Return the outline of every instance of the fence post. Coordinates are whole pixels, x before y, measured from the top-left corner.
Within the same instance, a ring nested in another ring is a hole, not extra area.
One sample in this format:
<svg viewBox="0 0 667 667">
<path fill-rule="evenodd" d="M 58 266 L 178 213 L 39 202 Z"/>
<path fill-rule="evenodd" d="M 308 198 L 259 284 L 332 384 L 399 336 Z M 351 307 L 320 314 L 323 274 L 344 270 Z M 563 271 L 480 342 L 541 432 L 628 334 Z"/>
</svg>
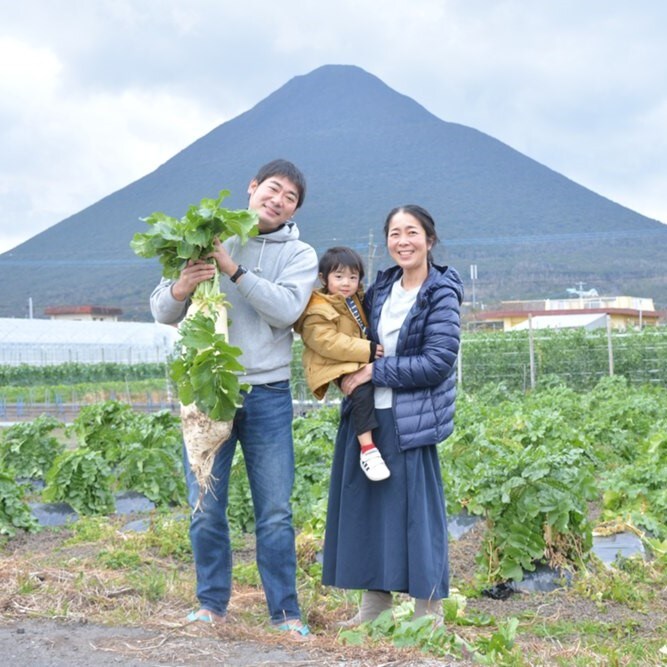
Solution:
<svg viewBox="0 0 667 667">
<path fill-rule="evenodd" d="M 532 322 L 532 313 L 529 313 L 528 317 L 529 329 L 529 353 L 530 375 L 530 385 L 532 390 L 536 389 L 535 388 L 535 370 L 534 347 L 533 329 Z"/>
<path fill-rule="evenodd" d="M 609 374 L 610 377 L 614 375 L 614 360 L 613 355 L 612 334 L 611 317 L 608 313 L 606 317 L 607 332 L 608 352 Z"/>
</svg>

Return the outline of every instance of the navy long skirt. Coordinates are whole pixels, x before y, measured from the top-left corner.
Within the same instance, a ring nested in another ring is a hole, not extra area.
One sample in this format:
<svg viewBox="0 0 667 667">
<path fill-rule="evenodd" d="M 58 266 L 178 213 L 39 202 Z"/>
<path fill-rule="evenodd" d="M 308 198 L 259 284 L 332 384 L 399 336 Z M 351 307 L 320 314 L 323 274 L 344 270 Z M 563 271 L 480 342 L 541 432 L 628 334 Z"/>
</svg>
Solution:
<svg viewBox="0 0 667 667">
<path fill-rule="evenodd" d="M 374 432 L 374 440 L 391 472 L 387 480 L 376 482 L 369 481 L 359 466 L 360 449 L 345 400 L 333 458 L 323 559 L 323 583 L 341 588 L 403 592 L 420 599 L 440 599 L 448 596 L 448 547 L 445 503 L 440 468 L 435 445 L 400 451 L 391 409 L 375 411 L 379 425 Z"/>
</svg>

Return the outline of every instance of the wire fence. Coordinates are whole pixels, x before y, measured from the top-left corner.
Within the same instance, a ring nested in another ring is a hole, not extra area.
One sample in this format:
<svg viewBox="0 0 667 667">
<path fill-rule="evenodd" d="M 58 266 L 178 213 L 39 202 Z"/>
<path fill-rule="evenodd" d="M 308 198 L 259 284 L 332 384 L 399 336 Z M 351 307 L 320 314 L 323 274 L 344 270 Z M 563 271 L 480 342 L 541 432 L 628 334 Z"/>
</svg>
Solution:
<svg viewBox="0 0 667 667">
<path fill-rule="evenodd" d="M 8 365 L 15 366 L 26 364 L 38 366 L 55 365 L 66 363 L 108 363 L 123 364 L 156 363 L 164 362 L 168 358 L 171 348 L 167 343 L 144 345 L 139 344 L 93 343 L 11 343 L 3 342 L 0 346 L 0 365 Z"/>
<path fill-rule="evenodd" d="M 630 383 L 667 385 L 667 328 L 652 328 L 641 331 L 612 331 L 610 327 L 605 330 L 588 331 L 581 329 L 550 330 L 492 333 L 470 333 L 463 335 L 457 372 L 460 386 L 469 391 L 474 391 L 488 384 L 504 384 L 510 388 L 527 390 L 558 381 L 580 391 L 592 388 L 604 376 L 624 376 Z"/>
<path fill-rule="evenodd" d="M 490 384 L 504 384 L 508 389 L 527 390 L 559 382 L 581 391 L 593 388 L 602 377 L 613 375 L 623 376 L 631 383 L 667 386 L 667 328 L 647 328 L 642 331 L 620 331 L 604 330 L 587 331 L 582 329 L 525 331 L 517 332 L 463 332 L 457 370 L 459 387 L 472 393 Z M 14 421 L 31 418 L 39 414 L 50 414 L 65 421 L 76 415 L 82 405 L 103 400 L 119 400 L 132 404 L 136 409 L 150 412 L 165 409 L 177 412 L 179 407 L 174 388 L 168 379 L 166 363 L 155 364 L 155 377 L 163 378 L 158 389 L 148 392 L 131 391 L 132 379 L 126 379 L 127 391 L 85 392 L 64 390 L 61 386 L 45 394 L 30 387 L 9 399 L 0 386 L 0 421 Z M 301 363 L 302 343 L 296 340 L 292 363 L 292 390 L 295 414 L 302 414 L 320 406 L 339 404 L 342 397 L 338 389 L 332 385 L 324 401 L 316 401 L 307 387 Z M 144 368 L 141 373 L 149 374 L 149 368 Z"/>
<path fill-rule="evenodd" d="M 489 384 L 503 384 L 511 389 L 527 390 L 556 382 L 561 382 L 577 390 L 584 391 L 593 387 L 602 377 L 614 375 L 624 376 L 631 383 L 667 385 L 667 328 L 648 327 L 640 331 L 616 331 L 609 327 L 605 330 L 572 329 L 505 332 L 464 332 L 462 336 L 457 371 L 459 386 L 465 390 L 473 392 Z M 301 365 L 301 342 L 296 343 L 292 369 L 293 383 L 300 400 L 310 400 Z M 334 390 L 332 396 L 334 400 L 340 400 L 340 394 Z"/>
</svg>

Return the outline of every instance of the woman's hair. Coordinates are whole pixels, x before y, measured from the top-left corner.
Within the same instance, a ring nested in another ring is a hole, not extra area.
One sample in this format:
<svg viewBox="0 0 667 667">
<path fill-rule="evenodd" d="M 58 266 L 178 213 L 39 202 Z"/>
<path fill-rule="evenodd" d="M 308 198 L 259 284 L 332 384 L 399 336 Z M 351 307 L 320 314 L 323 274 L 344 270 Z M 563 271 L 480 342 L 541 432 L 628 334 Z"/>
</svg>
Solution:
<svg viewBox="0 0 667 667">
<path fill-rule="evenodd" d="M 356 251 L 351 248 L 342 246 L 328 248 L 319 260 L 319 271 L 326 291 L 329 274 L 341 268 L 348 268 L 357 272 L 359 276 L 360 285 L 365 275 L 362 257 Z"/>
<path fill-rule="evenodd" d="M 424 230 L 427 238 L 432 243 L 431 248 L 428 252 L 428 260 L 431 264 L 433 260 L 432 253 L 432 248 L 439 242 L 435 226 L 435 221 L 429 212 L 422 207 L 414 204 L 409 204 L 394 208 L 389 212 L 384 225 L 384 230 L 385 238 L 388 239 L 389 228 L 390 222 L 394 215 L 400 212 L 406 213 L 412 215 L 420 224 Z"/>
</svg>

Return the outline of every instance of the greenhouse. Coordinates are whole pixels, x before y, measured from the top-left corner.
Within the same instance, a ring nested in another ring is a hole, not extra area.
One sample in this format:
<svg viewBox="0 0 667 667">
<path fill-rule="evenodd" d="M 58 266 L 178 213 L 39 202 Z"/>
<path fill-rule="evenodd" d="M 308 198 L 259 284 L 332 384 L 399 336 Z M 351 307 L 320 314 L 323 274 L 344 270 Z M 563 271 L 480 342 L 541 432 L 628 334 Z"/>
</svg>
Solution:
<svg viewBox="0 0 667 667">
<path fill-rule="evenodd" d="M 178 334 L 176 327 L 155 323 L 122 322 L 114 321 L 86 321 L 39 319 L 0 318 L 0 365 L 49 365 L 69 362 L 90 363 L 115 363 L 126 364 L 164 362 L 171 353 Z"/>
</svg>

